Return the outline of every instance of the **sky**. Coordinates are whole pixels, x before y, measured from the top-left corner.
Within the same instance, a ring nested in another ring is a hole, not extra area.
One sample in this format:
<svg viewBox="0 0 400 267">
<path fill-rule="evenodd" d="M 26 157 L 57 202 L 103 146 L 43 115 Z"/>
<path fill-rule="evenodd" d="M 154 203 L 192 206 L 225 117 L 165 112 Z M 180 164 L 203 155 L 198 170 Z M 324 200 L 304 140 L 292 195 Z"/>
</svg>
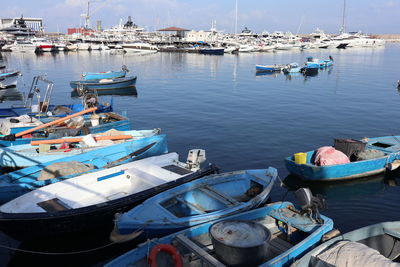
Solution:
<svg viewBox="0 0 400 267">
<path fill-rule="evenodd" d="M 121 19 L 125 22 L 130 15 L 135 23 L 150 31 L 172 26 L 176 26 L 192 30 L 210 30 L 212 21 L 216 21 L 217 29 L 226 33 L 231 33 L 235 31 L 235 6 L 236 0 L 91 0 L 90 5 L 90 19 L 92 27 L 96 25 L 96 21 L 100 20 L 104 29 L 119 24 Z M 294 33 L 310 33 L 319 28 L 329 33 L 337 33 L 342 23 L 344 0 L 288 0 L 284 1 L 268 0 L 237 0 L 238 6 L 237 26 L 239 33 L 245 26 L 256 32 L 290 31 Z M 80 26 L 83 22 L 80 15 L 86 13 L 88 0 L 0 0 L 0 18 L 20 17 L 22 13 L 25 17 L 38 17 L 43 18 L 46 32 L 66 32 L 67 28 Z M 381 34 L 400 33 L 400 0 L 346 0 L 346 31 L 361 31 L 370 34 Z"/>
</svg>

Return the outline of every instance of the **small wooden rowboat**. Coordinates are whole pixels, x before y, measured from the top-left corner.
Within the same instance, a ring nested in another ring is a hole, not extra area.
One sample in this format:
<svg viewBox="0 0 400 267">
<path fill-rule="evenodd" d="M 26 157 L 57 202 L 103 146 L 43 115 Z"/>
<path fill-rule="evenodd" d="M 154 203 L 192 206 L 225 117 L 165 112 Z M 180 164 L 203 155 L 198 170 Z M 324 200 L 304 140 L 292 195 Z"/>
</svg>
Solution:
<svg viewBox="0 0 400 267">
<path fill-rule="evenodd" d="M 150 237 L 158 237 L 190 227 L 254 208 L 266 202 L 270 193 L 277 175 L 277 170 L 271 167 L 266 169 L 238 171 L 214 175 L 205 177 L 169 190 L 149 199 L 139 206 L 117 217 L 115 222 L 116 226 L 116 231 L 110 236 L 126 235 L 139 230 L 143 230 L 143 236 Z"/>
<path fill-rule="evenodd" d="M 70 82 L 70 86 L 74 89 L 80 88 L 92 90 L 97 90 L 99 91 L 104 90 L 117 89 L 124 88 L 128 88 L 136 84 L 137 76 L 131 76 L 129 77 L 118 78 L 106 79 L 96 79 L 90 80 L 72 81 Z"/>
</svg>

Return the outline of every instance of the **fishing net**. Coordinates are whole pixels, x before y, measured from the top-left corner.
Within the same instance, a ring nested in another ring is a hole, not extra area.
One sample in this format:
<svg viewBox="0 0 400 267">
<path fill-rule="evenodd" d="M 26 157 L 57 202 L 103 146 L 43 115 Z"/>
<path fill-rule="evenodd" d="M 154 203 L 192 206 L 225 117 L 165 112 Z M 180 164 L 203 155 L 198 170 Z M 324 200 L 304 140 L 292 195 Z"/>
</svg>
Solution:
<svg viewBox="0 0 400 267">
<path fill-rule="evenodd" d="M 40 175 L 38 179 L 39 181 L 44 180 L 70 175 L 86 172 L 97 168 L 94 165 L 90 164 L 85 164 L 80 162 L 74 161 L 70 161 L 68 162 L 58 162 L 50 165 L 44 168 L 40 173 Z"/>
<path fill-rule="evenodd" d="M 358 266 L 367 267 L 378 267 L 376 266 L 384 267 L 399 267 L 400 265 L 399 263 L 392 262 L 391 260 L 385 257 L 376 250 L 365 245 L 357 242 L 344 241 L 340 241 L 334 246 L 328 249 L 316 256 L 317 263 L 316 261 L 315 267 L 330 267 L 334 266 L 339 267 L 360 267 Z"/>
</svg>

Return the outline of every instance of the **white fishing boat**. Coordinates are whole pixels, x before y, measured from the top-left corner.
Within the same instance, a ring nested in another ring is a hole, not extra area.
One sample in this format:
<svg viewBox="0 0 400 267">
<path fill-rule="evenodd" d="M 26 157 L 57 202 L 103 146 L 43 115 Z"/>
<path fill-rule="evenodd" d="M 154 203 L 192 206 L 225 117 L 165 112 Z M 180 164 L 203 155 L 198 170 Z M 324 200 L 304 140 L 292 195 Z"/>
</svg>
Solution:
<svg viewBox="0 0 400 267">
<path fill-rule="evenodd" d="M 77 50 L 84 50 L 86 51 L 90 49 L 90 44 L 88 43 L 79 43 L 75 44 L 77 45 Z"/>
<path fill-rule="evenodd" d="M 110 50 L 110 47 L 106 45 L 103 43 L 101 43 L 100 48 L 102 51 L 106 51 Z"/>
<path fill-rule="evenodd" d="M 92 43 L 91 45 L 90 43 L 90 50 L 101 50 L 101 45 L 100 44 L 96 44 Z"/>
<path fill-rule="evenodd" d="M 122 44 L 122 48 L 128 53 L 136 53 L 144 51 L 151 51 L 156 52 L 160 49 L 157 46 L 149 44 L 150 43 L 124 43 L 126 44 Z"/>
<path fill-rule="evenodd" d="M 37 49 L 37 45 L 32 43 L 31 41 L 25 40 L 19 41 L 15 40 L 13 44 L 7 48 L 13 52 L 22 52 L 22 53 L 26 52 L 31 53 L 36 51 Z"/>
<path fill-rule="evenodd" d="M 180 162 L 178 153 L 171 153 L 155 156 L 116 166 L 112 166 L 96 172 L 91 172 L 72 178 L 48 185 L 23 195 L 7 203 L 0 207 L 0 230 L 8 229 L 7 233 L 13 236 L 17 235 L 26 238 L 30 236 L 55 234 L 63 232 L 80 231 L 84 229 L 91 229 L 102 226 L 111 226 L 115 212 L 125 212 L 152 196 L 179 185 L 216 172 L 217 168 L 214 164 L 200 169 L 200 165 L 205 159 L 205 151 L 200 149 L 192 149 L 189 153 L 186 163 Z M 12 221 L 6 218 L 13 218 L 12 226 L 7 224 Z"/>
</svg>

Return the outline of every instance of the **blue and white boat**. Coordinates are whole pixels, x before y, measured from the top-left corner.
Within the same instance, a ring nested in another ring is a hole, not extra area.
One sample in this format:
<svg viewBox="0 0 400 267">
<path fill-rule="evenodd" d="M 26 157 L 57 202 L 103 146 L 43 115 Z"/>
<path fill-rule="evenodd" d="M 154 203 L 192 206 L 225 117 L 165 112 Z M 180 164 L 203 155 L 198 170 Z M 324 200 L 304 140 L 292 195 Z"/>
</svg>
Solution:
<svg viewBox="0 0 400 267">
<path fill-rule="evenodd" d="M 53 89 L 53 82 L 47 79 L 46 75 L 40 75 L 34 77 L 23 104 L 19 105 L 13 105 L 8 108 L 0 108 L 0 118 L 12 117 L 16 117 L 27 114 L 32 117 L 60 117 L 81 111 L 87 108 L 89 103 L 92 106 L 97 106 L 97 113 L 113 111 L 112 106 L 113 99 L 111 97 L 110 103 L 101 104 L 97 96 L 91 93 L 82 94 L 82 103 L 55 105 L 51 104 L 51 97 Z"/>
<path fill-rule="evenodd" d="M 82 73 L 82 79 L 85 80 L 105 79 L 123 78 L 124 77 L 126 76 L 127 72 L 130 72 L 124 64 L 121 71 L 117 71 L 97 72 L 86 72 Z"/>
<path fill-rule="evenodd" d="M 72 81 L 70 82 L 70 86 L 74 89 L 78 88 L 83 87 L 83 89 L 92 90 L 98 90 L 96 91 L 115 89 L 128 88 L 136 84 L 137 76 L 131 76 L 129 77 L 118 78 L 106 79 L 96 79 L 90 80 Z"/>
<path fill-rule="evenodd" d="M 398 266 L 398 258 L 400 254 L 400 247 L 397 245 L 400 240 L 400 221 L 380 223 L 364 227 L 338 236 L 323 243 L 312 250 L 295 262 L 292 266 L 297 267 L 328 266 Z"/>
<path fill-rule="evenodd" d="M 289 64 L 283 68 L 283 72 L 286 74 L 293 73 L 299 73 L 301 70 L 301 68 L 298 63 L 291 63 Z"/>
<path fill-rule="evenodd" d="M 115 223 L 116 226 L 112 236 L 127 235 L 140 229 L 144 231 L 142 236 L 149 237 L 157 237 L 172 233 L 183 229 L 255 208 L 266 202 L 277 176 L 277 169 L 270 167 L 267 169 L 238 171 L 208 176 L 166 191 L 146 201 L 141 205 L 121 215 L 117 216 Z"/>
<path fill-rule="evenodd" d="M 4 89 L 5 88 L 16 86 L 18 79 L 21 74 L 20 71 L 16 70 L 10 71 L 4 70 L 4 71 L 0 73 L 0 88 Z"/>
<path fill-rule="evenodd" d="M 101 169 L 111 167 L 131 161 L 161 154 L 168 152 L 165 135 L 157 135 L 130 141 L 72 156 L 40 164 L 5 174 L 0 176 L 0 203 L 5 203 L 28 192 L 47 185 L 90 172 L 101 170 Z M 133 159 L 132 155 L 136 156 Z"/>
<path fill-rule="evenodd" d="M 304 180 L 319 181 L 348 180 L 382 173 L 386 170 L 391 170 L 399 166 L 397 163 L 400 158 L 400 144 L 399 140 L 400 136 L 388 136 L 386 137 L 369 138 L 366 145 L 366 150 L 378 150 L 382 152 L 379 156 L 373 158 L 362 160 L 353 161 L 349 163 L 325 166 L 318 166 L 314 164 L 314 158 L 316 151 L 310 151 L 306 152 L 306 164 L 300 164 L 296 163 L 294 156 L 292 156 L 285 158 L 285 164 L 288 171 Z"/>
<path fill-rule="evenodd" d="M 110 131 L 104 133 L 82 136 L 79 141 L 73 141 L 65 142 L 61 141 L 71 137 L 63 137 L 56 143 L 40 146 L 28 144 L 17 145 L 0 148 L 0 167 L 4 169 L 13 169 L 24 168 L 72 156 L 114 145 L 115 143 L 130 142 L 134 139 L 139 139 L 156 135 L 160 133 L 159 129 L 154 129 L 152 130 L 142 130 L 120 131 L 113 131 L 109 133 Z M 123 135 L 127 137 L 131 136 L 131 138 L 117 139 L 115 142 L 111 140 L 94 141 L 97 136 L 104 136 L 106 135 L 110 136 L 114 135 Z M 51 139 L 45 139 L 50 143 Z"/>
<path fill-rule="evenodd" d="M 96 114 L 96 118 L 92 115 L 84 115 L 75 121 L 71 120 L 67 121 L 65 125 L 69 127 L 51 127 L 33 132 L 34 133 L 18 138 L 6 138 L 6 137 L 44 124 L 51 121 L 52 117 L 46 117 L 41 119 L 24 115 L 17 117 L 15 117 L 0 119 L 0 146 L 5 147 L 9 146 L 27 144 L 35 140 L 41 140 L 49 138 L 53 139 L 68 136 L 77 136 L 91 133 L 92 134 L 104 132 L 113 129 L 121 131 L 126 131 L 131 130 L 131 124 L 129 118 L 113 112 Z"/>
<path fill-rule="evenodd" d="M 106 267 L 123 266 L 151 266 L 160 250 L 170 254 L 175 263 L 181 263 L 184 257 L 186 266 L 229 266 L 229 262 L 223 260 L 234 261 L 243 266 L 268 266 L 288 266 L 315 246 L 319 244 L 326 234 L 333 229 L 333 221 L 323 215 L 318 222 L 306 214 L 295 208 L 294 204 L 287 202 L 276 202 L 257 209 L 225 217 L 216 221 L 204 223 L 159 239 L 153 239 L 122 255 L 105 265 Z M 217 225 L 223 225 L 221 233 L 227 237 L 226 242 L 238 240 L 231 245 L 227 245 L 212 236 L 213 228 Z M 258 245 L 258 241 L 262 240 L 264 236 L 270 236 L 270 240 L 266 237 L 264 242 Z M 163 260 L 167 260 L 171 256 L 166 256 Z M 245 227 L 247 223 L 251 227 Z"/>
<path fill-rule="evenodd" d="M 256 71 L 261 72 L 277 72 L 282 70 L 284 66 L 280 65 L 273 64 L 275 65 L 256 65 Z"/>
<path fill-rule="evenodd" d="M 45 186 L 25 194 L 5 204 L 0 207 L 0 230 L 19 240 L 35 239 L 44 236 L 52 236 L 64 233 L 91 231 L 95 230 L 108 232 L 112 227 L 115 213 L 128 211 L 148 198 L 166 190 L 210 174 L 216 173 L 219 169 L 213 164 L 201 165 L 205 160 L 205 150 L 194 149 L 189 151 L 186 163 L 180 161 L 178 153 L 169 153 L 142 159 L 94 172 L 88 173 L 72 178 Z"/>
</svg>

